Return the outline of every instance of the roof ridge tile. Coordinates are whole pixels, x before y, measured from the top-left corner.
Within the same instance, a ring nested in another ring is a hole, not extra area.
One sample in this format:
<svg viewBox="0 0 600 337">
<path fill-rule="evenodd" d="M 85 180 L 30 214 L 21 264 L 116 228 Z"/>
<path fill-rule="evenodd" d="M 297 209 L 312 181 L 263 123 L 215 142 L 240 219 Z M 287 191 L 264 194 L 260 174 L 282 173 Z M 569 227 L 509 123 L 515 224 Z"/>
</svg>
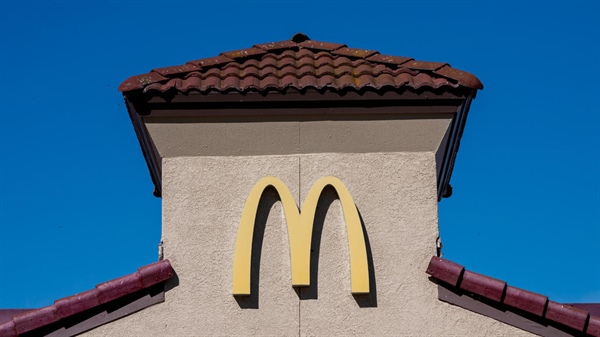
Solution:
<svg viewBox="0 0 600 337">
<path fill-rule="evenodd" d="M 408 61 L 402 64 L 403 67 L 406 67 L 415 70 L 422 70 L 433 71 L 438 70 L 445 66 L 449 66 L 449 63 L 439 62 L 419 61 L 413 60 L 412 61 Z"/>
<path fill-rule="evenodd" d="M 503 297 L 506 286 L 506 282 L 484 275 L 465 270 L 463 274 L 462 281 L 459 287 L 462 289 L 498 302 L 501 302 Z"/>
<path fill-rule="evenodd" d="M 86 310 L 94 307 L 101 304 L 98 298 L 96 289 L 92 289 L 87 291 L 57 300 L 54 302 L 54 306 L 56 307 L 61 318 L 64 318 Z"/>
<path fill-rule="evenodd" d="M 224 64 L 234 61 L 234 59 L 228 57 L 223 55 L 217 55 L 219 56 L 210 57 L 192 61 L 186 63 L 191 64 L 199 66 L 203 68 L 206 67 L 218 66 Z"/>
<path fill-rule="evenodd" d="M 13 320 L 11 320 L 0 325 L 0 336 L 9 337 L 15 337 L 18 335 L 17 334 Z"/>
<path fill-rule="evenodd" d="M 549 297 L 539 294 L 515 287 L 511 286 L 507 286 L 504 301 L 505 304 L 510 306 L 524 311 L 542 317 L 544 312 Z"/>
<path fill-rule="evenodd" d="M 339 48 L 335 50 L 334 49 L 331 53 L 335 55 L 339 55 L 351 57 L 363 59 L 380 53 L 378 51 L 372 50 L 353 48 L 346 47 L 342 48 Z"/>
<path fill-rule="evenodd" d="M 158 68 L 153 69 L 152 72 L 155 72 L 165 77 L 180 74 L 184 74 L 193 71 L 197 71 L 201 69 L 201 67 L 197 65 L 189 63 L 186 63 L 186 64 L 175 66 L 166 67 Z"/>
<path fill-rule="evenodd" d="M 146 86 L 153 83 L 160 83 L 169 79 L 155 72 L 151 72 L 146 74 L 141 75 L 137 75 L 130 77 L 120 84 L 119 89 L 122 92 L 135 90 L 144 88 Z"/>
<path fill-rule="evenodd" d="M 564 304 L 559 303 L 549 300 L 547 306 L 545 317 L 550 320 L 559 323 L 577 330 L 578 331 L 584 331 L 589 315 L 587 311 L 580 309 Z"/>
<path fill-rule="evenodd" d="M 265 43 L 261 44 L 257 44 L 252 47 L 257 48 L 267 51 L 271 51 L 291 48 L 298 47 L 298 44 L 290 40 L 284 40 L 284 41 Z"/>
<path fill-rule="evenodd" d="M 460 291 L 481 296 L 499 304 L 524 311 L 537 317 L 544 319 L 589 335 L 596 336 L 600 335 L 600 318 L 592 315 L 588 311 L 552 301 L 543 295 L 507 285 L 506 282 L 466 270 L 460 265 L 448 260 L 434 256 L 430 260 L 426 273 L 445 284 Z"/>
<path fill-rule="evenodd" d="M 448 78 L 454 79 L 458 79 L 457 82 L 462 85 L 468 87 L 478 89 L 483 89 L 483 85 L 477 77 L 470 73 L 446 65 L 443 67 L 434 71 L 434 73 Z"/>
<path fill-rule="evenodd" d="M 365 58 L 369 61 L 387 64 L 397 65 L 401 65 L 409 61 L 410 61 L 414 60 L 412 58 L 397 56 L 393 56 L 380 54 L 376 54 Z"/>
<path fill-rule="evenodd" d="M 299 47 L 304 48 L 330 52 L 347 46 L 344 44 L 333 43 L 327 42 L 323 42 L 311 40 L 308 40 L 298 44 Z"/>
<path fill-rule="evenodd" d="M 593 336 L 600 336 L 600 317 L 590 315 L 588 322 L 588 326 L 586 330 L 587 334 Z"/>
<path fill-rule="evenodd" d="M 248 57 L 256 56 L 265 54 L 267 51 L 257 48 L 253 47 L 249 47 L 251 48 L 248 48 L 236 50 L 225 52 L 220 53 L 220 55 L 233 59 L 240 59 Z"/>
<path fill-rule="evenodd" d="M 174 273 L 169 260 L 163 260 L 140 268 L 134 273 L 99 284 L 93 289 L 57 300 L 51 305 L 22 313 L 13 316 L 11 320 L 0 325 L 0 336 L 17 336 L 56 322 L 63 319 L 105 303 L 109 302 L 167 280 L 172 277 Z"/>
<path fill-rule="evenodd" d="M 464 271 L 464 267 L 463 266 L 448 260 L 442 259 L 441 257 L 437 257 L 433 256 L 426 272 L 430 275 L 453 286 L 458 286 L 460 280 Z"/>
<path fill-rule="evenodd" d="M 60 319 L 56 307 L 52 306 L 48 306 L 20 314 L 13 317 L 12 321 L 14 324 L 14 328 L 17 334 L 22 334 L 55 322 Z"/>
<path fill-rule="evenodd" d="M 418 61 L 407 57 L 383 55 L 374 50 L 351 48 L 341 44 L 299 39 L 304 42 L 285 41 L 257 44 L 252 47 L 222 53 L 215 57 L 200 59 L 179 66 L 156 68 L 147 74 L 130 77 L 120 85 L 119 90 L 125 93 L 137 90 L 144 92 L 156 91 L 162 93 L 170 90 L 207 92 L 214 90 L 243 92 L 249 90 L 261 91 L 274 89 L 284 90 L 297 82 L 282 78 L 292 75 L 290 65 L 295 67 L 295 78 L 302 78 L 309 74 L 315 77 L 316 83 L 328 83 L 324 86 L 334 90 L 352 87 L 357 90 L 368 87 L 381 89 L 386 86 L 398 89 L 404 86 L 415 89 L 424 88 L 438 89 L 443 87 L 456 88 L 462 87 L 470 90 L 482 88 L 481 82 L 472 74 L 452 68 L 447 63 Z M 328 80 L 319 80 L 318 76 L 331 75 L 335 77 Z M 353 74 L 354 80 L 345 79 L 339 80 L 347 74 Z M 262 81 L 271 76 L 280 76 L 277 80 L 271 78 L 266 82 Z M 299 89 L 307 86 L 300 80 Z M 389 77 L 385 73 L 394 78 L 392 82 Z M 209 79 L 216 76 L 219 80 Z M 242 83 L 253 83 L 246 86 Z M 312 69 L 305 67 L 310 64 Z M 277 72 L 269 68 L 274 67 Z M 364 75 L 371 75 L 359 79 Z M 320 84 L 316 87 L 324 88 Z"/>
</svg>

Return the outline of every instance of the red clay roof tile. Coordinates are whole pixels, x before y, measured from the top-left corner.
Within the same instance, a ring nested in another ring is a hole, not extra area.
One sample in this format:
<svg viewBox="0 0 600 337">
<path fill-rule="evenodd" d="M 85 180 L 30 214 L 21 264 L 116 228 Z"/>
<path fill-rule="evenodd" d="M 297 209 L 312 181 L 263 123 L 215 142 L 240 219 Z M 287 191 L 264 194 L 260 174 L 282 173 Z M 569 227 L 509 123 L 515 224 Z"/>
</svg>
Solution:
<svg viewBox="0 0 600 337">
<path fill-rule="evenodd" d="M 3 324 L 0 324 L 0 336 L 7 337 L 16 337 L 17 333 L 15 329 L 14 323 L 11 318 L 11 320 Z"/>
<path fill-rule="evenodd" d="M 346 48 L 340 48 L 333 51 L 332 50 L 332 54 L 353 57 L 360 58 L 364 59 L 376 54 L 378 54 L 378 52 L 373 50 L 369 50 L 344 47 Z"/>
<path fill-rule="evenodd" d="M 505 304 L 510 306 L 533 314 L 541 317 L 543 315 L 546 304 L 548 300 L 548 297 L 540 294 L 535 293 L 515 287 L 507 286 L 504 302 Z"/>
<path fill-rule="evenodd" d="M 559 303 L 552 301 L 548 301 L 546 313 L 545 317 L 550 320 L 559 323 L 577 330 L 578 331 L 583 331 L 584 328 L 589 315 L 587 311 L 575 308 L 571 306 Z"/>
<path fill-rule="evenodd" d="M 307 88 L 340 90 L 347 89 L 360 90 L 366 88 L 381 89 L 385 87 L 394 88 L 430 89 L 463 87 L 469 89 L 483 89 L 480 81 L 472 74 L 452 68 L 445 63 L 416 61 L 406 57 L 382 55 L 373 50 L 349 48 L 342 44 L 338 44 L 308 40 L 303 34 L 298 34 L 290 41 L 274 42 L 256 45 L 250 48 L 222 53 L 216 57 L 191 61 L 184 65 L 171 67 L 157 68 L 148 74 L 131 77 L 122 83 L 119 90 L 125 93 L 141 89 L 145 92 L 163 93 L 170 90 L 175 90 L 180 92 L 197 91 L 204 93 L 211 91 L 264 91 L 270 89 L 284 90 L 290 88 L 302 89 Z"/>
<path fill-rule="evenodd" d="M 589 322 L 588 323 L 588 327 L 586 331 L 587 334 L 593 336 L 600 337 L 600 317 L 594 316 L 590 316 Z"/>
<path fill-rule="evenodd" d="M 474 273 L 466 270 L 463 272 L 464 267 L 453 262 L 433 255 L 426 272 L 433 277 L 455 288 L 460 291 L 485 297 L 501 305 L 518 309 L 544 319 L 589 335 L 600 337 L 600 318 L 592 315 L 587 311 L 568 305 L 550 301 L 545 296 L 510 286 L 506 286 L 505 282 L 486 276 Z"/>
<path fill-rule="evenodd" d="M 182 73 L 186 74 L 190 72 L 200 70 L 200 66 L 193 64 L 190 63 L 182 65 L 160 68 L 153 69 L 152 72 L 156 72 L 163 76 L 170 76 Z"/>
<path fill-rule="evenodd" d="M 56 307 L 61 318 L 64 318 L 84 311 L 99 305 L 101 304 L 98 298 L 96 289 L 93 289 L 61 299 L 55 301 L 54 306 Z"/>
<path fill-rule="evenodd" d="M 466 72 L 453 68 L 448 65 L 445 66 L 433 72 L 448 78 L 457 79 L 458 83 L 461 85 L 472 88 L 479 88 L 484 86 L 477 77 L 470 73 Z"/>
<path fill-rule="evenodd" d="M 245 58 L 264 54 L 267 52 L 266 51 L 262 49 L 252 47 L 245 49 L 237 50 L 226 52 L 221 53 L 221 55 L 234 59 L 245 59 Z"/>
<path fill-rule="evenodd" d="M 12 319 L 0 325 L 0 336 L 17 336 L 50 324 L 92 308 L 104 303 L 114 300 L 167 280 L 173 276 L 173 270 L 168 260 L 163 260 L 144 267 L 139 268 L 137 272 L 98 285 L 94 289 L 55 301 L 53 305 L 29 311 L 13 316 Z"/>
<path fill-rule="evenodd" d="M 286 49 L 290 48 L 297 47 L 296 43 L 290 40 L 288 41 L 283 41 L 267 43 L 259 44 L 258 44 L 253 47 L 258 48 L 267 51 L 271 51 L 275 50 Z"/>
<path fill-rule="evenodd" d="M 119 87 L 119 90 L 123 92 L 131 91 L 141 89 L 150 84 L 159 83 L 169 79 L 165 77 L 156 72 L 151 72 L 147 74 L 133 76 L 124 81 Z"/>
<path fill-rule="evenodd" d="M 379 62 L 377 63 L 396 65 L 401 65 L 409 61 L 410 61 L 414 59 L 408 57 L 394 56 L 384 55 L 380 54 L 376 54 L 367 58 L 368 61 Z"/>
<path fill-rule="evenodd" d="M 10 321 L 12 321 L 12 317 L 13 317 L 19 314 L 24 313 L 28 311 L 34 310 L 36 309 L 0 309 L 0 324 Z M 0 334 L 1 337 L 3 335 L 1 334 Z"/>
<path fill-rule="evenodd" d="M 164 262 L 153 263 L 149 265 L 144 266 L 138 269 L 142 282 L 144 288 L 147 288 L 171 278 L 173 275 L 173 270 L 168 260 L 163 260 Z"/>
<path fill-rule="evenodd" d="M 445 282 L 452 286 L 457 286 L 460 279 L 464 270 L 464 267 L 451 261 L 440 258 L 433 256 L 426 272 L 437 279 Z"/>
<path fill-rule="evenodd" d="M 98 300 L 102 304 L 106 303 L 129 294 L 137 291 L 143 289 L 143 286 L 140 273 L 136 272 L 98 285 L 96 287 Z"/>
<path fill-rule="evenodd" d="M 222 55 L 221 55 L 213 57 L 200 59 L 198 60 L 187 62 L 190 64 L 196 65 L 202 67 L 218 66 L 224 64 L 234 61 L 233 59 Z"/>
<path fill-rule="evenodd" d="M 600 303 L 566 303 L 566 304 L 583 310 L 588 311 L 591 315 L 600 317 Z"/>
<path fill-rule="evenodd" d="M 250 89 L 263 90 L 270 88 L 284 89 L 290 87 L 301 89 L 309 87 L 319 89 L 327 88 L 340 89 L 350 88 L 359 89 L 369 87 L 379 89 L 386 87 L 410 87 L 415 89 L 427 87 L 436 89 L 445 86 L 454 87 L 458 86 L 444 77 L 434 78 L 427 74 L 405 68 L 391 69 L 381 64 L 374 65 L 366 60 L 361 59 L 353 61 L 345 57 L 339 56 L 334 58 L 330 55 L 320 55 L 309 52 L 304 52 L 305 56 L 301 58 L 294 57 L 296 52 L 289 50 L 284 53 L 276 56 L 270 55 L 261 59 L 269 61 L 247 60 L 243 63 L 230 63 L 220 68 L 212 68 L 202 72 L 197 71 L 186 74 L 182 79 L 175 78 L 163 83 L 157 83 L 146 86 L 144 92 L 153 91 L 164 92 L 174 89 L 180 92 L 196 91 L 205 92 L 212 90 L 223 92 L 227 90 L 245 91 Z"/>
<path fill-rule="evenodd" d="M 17 334 L 22 334 L 55 322 L 59 320 L 60 316 L 58 315 L 56 307 L 52 306 L 48 306 L 35 310 L 30 311 L 13 317 L 14 328 Z"/>
<path fill-rule="evenodd" d="M 346 47 L 346 45 L 342 44 L 325 42 L 321 42 L 317 41 L 308 40 L 298 44 L 298 47 L 305 48 L 313 50 L 330 52 L 336 50 L 340 48 Z"/>
<path fill-rule="evenodd" d="M 447 63 L 437 62 L 418 61 L 412 60 L 414 61 L 409 61 L 403 64 L 403 66 L 411 69 L 420 70 L 428 70 L 432 71 L 437 70 L 447 65 Z"/>
<path fill-rule="evenodd" d="M 460 288 L 467 291 L 495 301 L 500 303 L 507 283 L 490 277 L 465 270 L 463 276 Z"/>
</svg>

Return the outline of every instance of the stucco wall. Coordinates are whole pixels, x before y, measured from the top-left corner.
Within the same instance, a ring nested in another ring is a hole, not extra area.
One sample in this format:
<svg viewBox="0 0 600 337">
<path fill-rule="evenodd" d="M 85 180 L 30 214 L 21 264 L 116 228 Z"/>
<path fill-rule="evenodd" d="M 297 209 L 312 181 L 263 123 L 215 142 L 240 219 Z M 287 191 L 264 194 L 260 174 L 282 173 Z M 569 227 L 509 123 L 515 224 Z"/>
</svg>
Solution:
<svg viewBox="0 0 600 337">
<path fill-rule="evenodd" d="M 180 157 L 163 159 L 163 234 L 165 258 L 169 258 L 178 276 L 178 285 L 167 292 L 165 302 L 88 332 L 85 336 L 140 336 L 237 335 L 320 336 L 343 335 L 465 336 L 522 336 L 530 334 L 494 320 L 442 302 L 437 299 L 437 286 L 429 280 L 425 272 L 430 257 L 435 254 L 435 241 L 438 235 L 437 215 L 435 151 L 426 152 L 372 153 L 328 153 L 273 156 L 216 157 Z M 348 249 L 342 211 L 333 191 L 327 189 L 320 201 L 316 219 L 316 229 L 322 228 L 318 262 L 318 280 L 313 286 L 297 291 L 291 287 L 290 263 L 285 220 L 280 203 L 274 193 L 266 193 L 257 222 L 266 222 L 260 264 L 260 276 L 258 308 L 252 308 L 252 301 L 238 302 L 231 294 L 233 255 L 238 225 L 245 199 L 255 183 L 266 175 L 273 175 L 285 182 L 300 205 L 314 181 L 325 175 L 335 175 L 346 184 L 363 218 L 372 254 L 376 298 L 365 296 L 354 297 L 350 292 Z"/>
<path fill-rule="evenodd" d="M 401 116 L 387 116 L 393 119 L 352 119 L 347 115 L 344 120 L 268 121 L 244 121 L 235 122 L 218 120 L 207 123 L 197 118 L 188 118 L 183 121 L 176 118 L 160 118 L 146 117 L 145 122 L 162 158 L 193 156 L 243 156 L 321 153 L 364 153 L 387 152 L 425 152 L 436 151 L 452 120 L 452 114 L 433 115 L 421 114 L 420 118 Z"/>
</svg>

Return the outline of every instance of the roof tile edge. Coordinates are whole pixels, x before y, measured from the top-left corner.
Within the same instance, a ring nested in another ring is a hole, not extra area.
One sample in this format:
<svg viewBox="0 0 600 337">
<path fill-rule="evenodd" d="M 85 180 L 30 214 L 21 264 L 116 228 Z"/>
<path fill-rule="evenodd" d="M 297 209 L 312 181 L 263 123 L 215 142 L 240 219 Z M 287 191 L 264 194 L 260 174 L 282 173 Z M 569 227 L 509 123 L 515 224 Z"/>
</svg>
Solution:
<svg viewBox="0 0 600 337">
<path fill-rule="evenodd" d="M 546 296 L 511 286 L 502 281 L 464 270 L 464 267 L 449 260 L 434 256 L 430 260 L 426 273 L 445 284 L 466 293 L 483 297 L 495 303 L 526 312 L 535 316 L 573 329 L 581 333 L 600 337 L 600 318 L 592 315 L 587 311 L 569 305 L 550 301 Z M 490 296 L 489 280 L 493 280 L 493 284 L 504 284 L 504 289 L 500 297 L 495 291 L 491 291 L 494 296 Z M 463 282 L 464 277 L 473 274 L 478 276 L 469 278 L 468 282 Z"/>
<path fill-rule="evenodd" d="M 77 294 L 57 300 L 52 305 L 30 311 L 13 316 L 12 320 L 0 325 L 0 336 L 15 336 L 35 330 L 63 319 L 105 303 L 118 299 L 135 292 L 152 286 L 165 281 L 173 277 L 174 273 L 169 260 L 162 260 L 140 268 L 136 272 L 98 285 L 93 289 Z"/>
<path fill-rule="evenodd" d="M 382 55 L 377 51 L 364 49 L 350 48 L 343 44 L 325 42 L 310 40 L 296 39 L 300 35 L 308 39 L 305 35 L 300 33 L 288 40 L 253 45 L 253 47 L 225 52 L 217 56 L 187 62 L 186 64 L 159 68 L 153 70 L 146 74 L 136 75 L 125 80 L 119 87 L 119 91 L 124 94 L 143 89 L 151 84 L 164 83 L 176 76 L 183 76 L 193 71 L 200 71 L 217 66 L 222 66 L 231 62 L 240 62 L 277 51 L 280 52 L 295 49 L 308 49 L 316 51 L 324 51 L 336 56 L 342 56 L 369 61 L 375 64 L 392 65 L 407 69 L 419 71 L 451 80 L 468 89 L 480 90 L 484 87 L 479 79 L 471 73 L 450 67 L 447 63 L 419 61 L 406 57 Z M 294 39 L 303 42 L 294 42 Z"/>
</svg>

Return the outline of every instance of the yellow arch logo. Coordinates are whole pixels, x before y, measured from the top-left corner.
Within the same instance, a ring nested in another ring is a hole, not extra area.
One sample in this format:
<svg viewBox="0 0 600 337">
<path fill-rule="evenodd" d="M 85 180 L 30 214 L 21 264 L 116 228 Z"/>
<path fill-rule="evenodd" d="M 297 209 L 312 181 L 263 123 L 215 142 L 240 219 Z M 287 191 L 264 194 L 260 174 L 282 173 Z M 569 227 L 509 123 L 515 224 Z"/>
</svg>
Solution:
<svg viewBox="0 0 600 337">
<path fill-rule="evenodd" d="M 234 257 L 232 294 L 237 295 L 250 295 L 252 242 L 258 205 L 263 192 L 267 187 L 272 186 L 278 193 L 282 204 L 287 222 L 290 252 L 292 279 L 292 285 L 296 287 L 310 286 L 310 265 L 311 243 L 315 214 L 318 201 L 323 189 L 328 186 L 332 186 L 336 191 L 341 203 L 346 224 L 350 259 L 352 291 L 353 294 L 364 294 L 369 293 L 369 280 L 367 254 L 365 240 L 358 211 L 348 190 L 341 180 L 332 176 L 328 176 L 321 178 L 311 187 L 300 212 L 291 193 L 285 184 L 277 178 L 270 176 L 261 179 L 254 187 L 250 193 L 244 207 L 238 230 Z"/>
</svg>

